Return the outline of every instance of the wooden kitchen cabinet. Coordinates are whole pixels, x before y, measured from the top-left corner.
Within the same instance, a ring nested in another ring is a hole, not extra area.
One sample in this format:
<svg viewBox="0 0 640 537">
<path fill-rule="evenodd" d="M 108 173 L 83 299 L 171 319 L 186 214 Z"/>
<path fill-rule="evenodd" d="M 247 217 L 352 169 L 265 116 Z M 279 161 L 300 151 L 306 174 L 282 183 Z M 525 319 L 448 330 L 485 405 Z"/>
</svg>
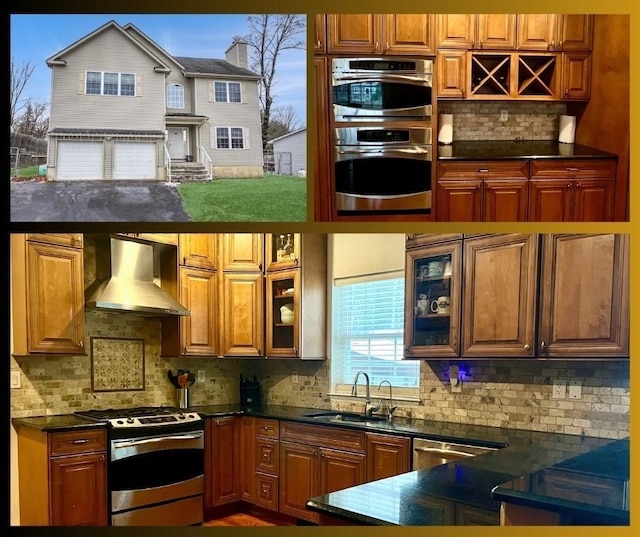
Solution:
<svg viewBox="0 0 640 537">
<path fill-rule="evenodd" d="M 181 266 L 206 269 L 211 270 L 215 270 L 217 265 L 217 235 L 206 233 L 181 233 L 179 237 L 178 259 Z"/>
<path fill-rule="evenodd" d="M 512 14 L 438 14 L 437 45 L 438 49 L 514 49 L 516 40 L 516 16 Z"/>
<path fill-rule="evenodd" d="M 221 343 L 220 354 L 227 357 L 258 357 L 263 355 L 265 349 L 263 332 L 264 328 L 264 322 L 263 273 L 223 272 L 221 285 L 222 305 L 219 320 L 219 324 L 221 332 Z"/>
<path fill-rule="evenodd" d="M 435 19 L 433 15 L 424 14 L 327 14 L 328 53 L 362 54 L 425 55 L 435 54 Z"/>
<path fill-rule="evenodd" d="M 26 240 L 33 242 L 41 242 L 46 244 L 64 246 L 79 248 L 83 248 L 83 234 L 79 233 L 26 233 Z"/>
<path fill-rule="evenodd" d="M 254 503 L 259 506 L 271 510 L 278 511 L 279 507 L 280 454 L 279 437 L 279 424 L 278 420 L 259 418 L 255 418 L 254 459 L 251 464 L 255 470 L 255 480 Z"/>
<path fill-rule="evenodd" d="M 27 427 L 17 426 L 19 477 L 20 525 L 28 526 L 107 526 L 106 443 L 106 430 L 102 428 L 83 429 L 48 433 Z"/>
<path fill-rule="evenodd" d="M 613 217 L 613 209 L 616 169 L 616 161 L 611 159 L 594 159 L 586 160 L 568 159 L 570 160 L 532 161 L 531 168 L 531 178 L 529 186 L 529 221 L 611 221 Z"/>
<path fill-rule="evenodd" d="M 314 28 L 315 32 L 314 51 L 315 54 L 322 54 L 326 53 L 326 15 L 322 14 L 315 14 L 315 24 Z"/>
<path fill-rule="evenodd" d="M 534 331 L 537 282 L 538 236 L 530 234 L 502 234 L 490 236 L 471 238 L 464 241 L 464 293 L 462 322 L 463 328 L 461 356 L 465 357 L 484 356 L 508 356 L 533 357 L 535 353 Z"/>
<path fill-rule="evenodd" d="M 405 275 L 405 358 L 427 358 L 433 356 L 446 356 L 455 357 L 459 355 L 459 337 L 462 278 L 462 239 L 439 244 L 406 250 Z M 441 300 L 449 300 L 449 308 L 432 309 L 434 302 L 438 305 Z"/>
<path fill-rule="evenodd" d="M 562 55 L 562 77 L 561 98 L 565 100 L 589 100 L 591 91 L 591 54 L 583 52 L 564 52 Z"/>
<path fill-rule="evenodd" d="M 448 234 L 436 233 L 411 233 L 406 235 L 406 239 L 405 248 L 408 249 L 455 240 L 462 239 L 463 235 L 462 233 L 452 233 Z"/>
<path fill-rule="evenodd" d="M 556 43 L 557 21 L 558 14 L 518 14 L 517 19 L 517 39 L 516 46 L 518 50 L 525 50 L 548 51 L 555 50 Z"/>
<path fill-rule="evenodd" d="M 288 442 L 280 442 L 280 456 L 281 464 L 280 479 L 279 512 L 312 522 L 318 522 L 318 514 L 306 509 L 306 502 L 311 498 L 321 493 L 318 484 L 319 461 L 318 454 L 318 448 L 314 446 Z"/>
<path fill-rule="evenodd" d="M 339 450 L 324 448 L 320 448 L 319 453 L 320 460 L 319 467 L 319 483 L 321 494 L 324 494 L 351 487 L 364 483 L 366 479 L 365 453 L 353 453 Z"/>
<path fill-rule="evenodd" d="M 557 19 L 558 27 L 557 44 L 559 50 L 566 51 L 591 51 L 593 42 L 593 15 L 589 14 L 560 14 Z"/>
<path fill-rule="evenodd" d="M 11 283 L 12 287 L 13 355 L 46 354 L 84 355 L 84 284 L 83 249 L 74 247 L 58 246 L 59 235 L 52 238 L 53 244 L 28 240 L 24 234 L 11 234 Z"/>
<path fill-rule="evenodd" d="M 439 162 L 438 169 L 436 216 L 438 221 L 526 221 L 528 206 L 528 183 L 529 165 L 526 160 L 488 162 L 478 161 L 456 162 Z"/>
<path fill-rule="evenodd" d="M 300 266 L 301 253 L 300 249 L 301 235 L 294 233 L 275 233 L 273 234 L 266 234 L 265 239 L 265 268 L 267 272 L 296 268 Z"/>
<path fill-rule="evenodd" d="M 330 85 L 329 80 L 330 60 L 325 57 L 315 57 L 314 62 L 315 114 L 316 126 L 315 135 L 316 133 L 315 145 L 316 153 L 314 165 L 314 213 L 316 221 L 330 221 L 333 213 L 332 205 L 333 195 L 335 188 L 333 184 L 333 158 L 331 153 L 333 137 L 330 133 Z"/>
<path fill-rule="evenodd" d="M 366 481 L 371 481 L 396 475 L 407 472 L 411 470 L 411 438 L 375 433 L 366 433 Z"/>
<path fill-rule="evenodd" d="M 256 481 L 255 472 L 255 435 L 256 431 L 255 424 L 255 418 L 251 416 L 242 416 L 240 419 L 240 466 L 239 471 L 240 499 L 252 503 L 254 502 Z"/>
<path fill-rule="evenodd" d="M 256 233 L 226 233 L 221 235 L 221 261 L 220 270 L 228 272 L 259 272 L 263 271 L 263 263 L 264 235 Z"/>
<path fill-rule="evenodd" d="M 551 234 L 543 236 L 542 251 L 538 345 L 538 353 L 542 358 L 595 357 L 603 358 L 627 357 L 629 353 L 629 236 L 622 234 L 583 235 L 579 234 Z"/>
<path fill-rule="evenodd" d="M 438 52 L 436 61 L 437 65 L 437 98 L 464 99 L 466 95 L 466 84 L 467 86 L 466 73 L 467 63 L 466 52 L 462 50 L 444 50 Z"/>
<path fill-rule="evenodd" d="M 178 233 L 157 233 L 118 233 L 119 235 L 123 235 L 132 238 L 154 243 L 170 245 L 174 246 L 178 244 Z"/>
<path fill-rule="evenodd" d="M 210 418 L 205 421 L 205 480 L 204 505 L 205 509 L 238 501 L 241 495 L 239 474 L 240 476 L 241 451 L 237 449 L 239 445 L 241 430 L 240 418 L 236 416 Z"/>
<path fill-rule="evenodd" d="M 474 526 L 480 525 L 485 526 L 495 526 L 500 525 L 500 515 L 499 511 L 494 511 L 459 503 L 456 503 L 456 512 L 455 525 Z"/>
</svg>

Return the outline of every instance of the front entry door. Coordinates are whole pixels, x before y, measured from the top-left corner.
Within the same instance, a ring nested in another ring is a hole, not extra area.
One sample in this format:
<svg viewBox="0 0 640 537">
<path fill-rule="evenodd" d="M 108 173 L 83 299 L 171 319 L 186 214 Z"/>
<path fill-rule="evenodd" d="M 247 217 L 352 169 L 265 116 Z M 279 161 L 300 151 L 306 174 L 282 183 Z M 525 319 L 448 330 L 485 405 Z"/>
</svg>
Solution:
<svg viewBox="0 0 640 537">
<path fill-rule="evenodd" d="M 185 160 L 186 131 L 186 129 L 182 128 L 172 128 L 168 130 L 169 153 L 171 160 Z"/>
</svg>

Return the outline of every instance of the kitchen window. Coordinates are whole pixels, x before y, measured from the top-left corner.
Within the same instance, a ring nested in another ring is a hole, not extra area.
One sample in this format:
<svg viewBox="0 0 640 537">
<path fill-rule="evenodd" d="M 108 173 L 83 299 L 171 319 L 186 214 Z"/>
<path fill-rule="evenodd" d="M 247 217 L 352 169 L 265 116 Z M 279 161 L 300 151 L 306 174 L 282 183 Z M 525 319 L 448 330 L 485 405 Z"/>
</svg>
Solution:
<svg viewBox="0 0 640 537">
<path fill-rule="evenodd" d="M 237 103 L 241 103 L 241 84 L 237 82 L 220 82 L 216 81 L 214 84 L 214 98 L 215 102 Z"/>
<path fill-rule="evenodd" d="M 215 127 L 215 149 L 244 149 L 246 148 L 244 128 L 238 127 Z"/>
<path fill-rule="evenodd" d="M 135 96 L 135 74 L 127 73 L 86 71 L 85 94 L 90 95 L 132 96 Z"/>
<path fill-rule="evenodd" d="M 332 343 L 331 366 L 332 392 L 336 394 L 350 395 L 356 373 L 362 370 L 368 374 L 373 395 L 377 392 L 381 380 L 389 380 L 392 384 L 394 397 L 418 398 L 420 361 L 403 361 L 404 308 L 404 274 L 398 270 L 388 273 L 335 279 L 332 295 Z M 387 395 L 388 386 L 384 385 L 380 391 L 382 395 Z M 358 394 L 365 394 L 361 386 Z"/>
<path fill-rule="evenodd" d="M 167 108 L 180 109 L 184 109 L 184 87 L 179 84 L 169 84 L 167 87 Z"/>
</svg>

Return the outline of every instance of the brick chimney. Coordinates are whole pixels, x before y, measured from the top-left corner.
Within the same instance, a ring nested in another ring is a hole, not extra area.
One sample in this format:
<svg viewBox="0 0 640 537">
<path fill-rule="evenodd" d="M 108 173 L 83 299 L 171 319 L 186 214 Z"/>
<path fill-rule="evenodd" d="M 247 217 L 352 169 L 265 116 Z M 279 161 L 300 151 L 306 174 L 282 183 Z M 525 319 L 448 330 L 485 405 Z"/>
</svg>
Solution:
<svg viewBox="0 0 640 537">
<path fill-rule="evenodd" d="M 226 55 L 225 59 L 230 63 L 239 67 L 244 68 L 248 68 L 247 46 L 247 42 L 241 39 L 236 39 L 226 51 L 225 53 Z"/>
</svg>

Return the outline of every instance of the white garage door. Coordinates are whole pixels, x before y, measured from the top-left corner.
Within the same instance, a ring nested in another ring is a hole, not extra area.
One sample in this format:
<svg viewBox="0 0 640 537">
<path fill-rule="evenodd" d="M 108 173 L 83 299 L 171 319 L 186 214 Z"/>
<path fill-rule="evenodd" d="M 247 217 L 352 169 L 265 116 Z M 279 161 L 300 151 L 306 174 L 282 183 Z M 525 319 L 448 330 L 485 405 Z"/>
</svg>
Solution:
<svg viewBox="0 0 640 537">
<path fill-rule="evenodd" d="M 114 158 L 113 179 L 156 179 L 156 143 L 119 142 L 114 143 Z"/>
<path fill-rule="evenodd" d="M 103 142 L 73 141 L 58 141 L 57 180 L 70 180 L 103 179 Z"/>
</svg>

